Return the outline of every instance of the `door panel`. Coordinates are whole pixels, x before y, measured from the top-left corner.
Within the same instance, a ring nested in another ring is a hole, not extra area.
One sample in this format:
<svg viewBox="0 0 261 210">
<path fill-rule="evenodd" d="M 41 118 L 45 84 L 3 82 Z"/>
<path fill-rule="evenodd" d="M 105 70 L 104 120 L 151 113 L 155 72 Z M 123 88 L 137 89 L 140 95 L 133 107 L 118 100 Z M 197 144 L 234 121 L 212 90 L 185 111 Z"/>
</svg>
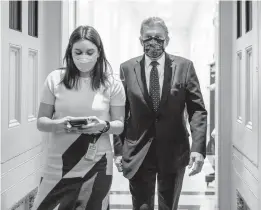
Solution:
<svg viewBox="0 0 261 210">
<path fill-rule="evenodd" d="M 238 204 L 235 202 L 243 198 L 247 206 L 253 210 L 258 209 L 258 168 L 259 160 L 258 152 L 259 140 L 258 131 L 259 127 L 258 110 L 258 84 L 259 82 L 257 65 L 258 67 L 258 18 L 257 1 L 235 1 L 233 4 L 233 37 L 232 35 L 233 48 L 232 79 L 231 77 L 232 87 L 232 163 L 232 210 L 236 210 Z"/>
</svg>

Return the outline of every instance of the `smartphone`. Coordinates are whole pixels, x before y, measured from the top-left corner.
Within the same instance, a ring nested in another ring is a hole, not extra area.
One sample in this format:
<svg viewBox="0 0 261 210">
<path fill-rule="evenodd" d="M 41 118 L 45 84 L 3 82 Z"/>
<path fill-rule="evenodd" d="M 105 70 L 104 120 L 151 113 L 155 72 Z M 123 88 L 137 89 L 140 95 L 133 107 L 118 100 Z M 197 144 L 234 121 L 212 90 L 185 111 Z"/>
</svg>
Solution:
<svg viewBox="0 0 261 210">
<path fill-rule="evenodd" d="M 69 123 L 70 123 L 72 127 L 81 127 L 83 125 L 87 125 L 88 124 L 87 119 L 76 119 L 74 120 L 70 120 Z"/>
</svg>

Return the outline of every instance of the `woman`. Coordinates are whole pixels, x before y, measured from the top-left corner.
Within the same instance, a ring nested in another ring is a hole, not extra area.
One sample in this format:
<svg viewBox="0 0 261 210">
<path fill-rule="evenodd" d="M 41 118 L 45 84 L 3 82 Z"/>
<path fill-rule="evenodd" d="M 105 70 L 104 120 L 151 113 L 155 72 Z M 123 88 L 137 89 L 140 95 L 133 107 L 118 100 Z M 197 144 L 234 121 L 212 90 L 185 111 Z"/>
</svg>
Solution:
<svg viewBox="0 0 261 210">
<path fill-rule="evenodd" d="M 68 210 L 78 209 L 99 210 L 107 209 L 108 205 L 108 195 L 112 180 L 112 165 L 113 159 L 112 148 L 110 143 L 109 134 L 120 134 L 123 130 L 125 96 L 124 89 L 120 80 L 115 79 L 109 74 L 110 66 L 106 59 L 102 42 L 100 36 L 94 28 L 89 26 L 79 26 L 71 35 L 64 59 L 66 63 L 66 68 L 53 71 L 48 76 L 45 82 L 41 101 L 39 111 L 37 126 L 38 130 L 51 133 L 48 148 L 45 166 L 34 205 L 34 209 L 41 210 L 51 210 L 55 209 Z M 73 127 L 70 121 L 77 119 L 83 119 L 88 120 L 88 124 L 77 127 Z"/>
</svg>

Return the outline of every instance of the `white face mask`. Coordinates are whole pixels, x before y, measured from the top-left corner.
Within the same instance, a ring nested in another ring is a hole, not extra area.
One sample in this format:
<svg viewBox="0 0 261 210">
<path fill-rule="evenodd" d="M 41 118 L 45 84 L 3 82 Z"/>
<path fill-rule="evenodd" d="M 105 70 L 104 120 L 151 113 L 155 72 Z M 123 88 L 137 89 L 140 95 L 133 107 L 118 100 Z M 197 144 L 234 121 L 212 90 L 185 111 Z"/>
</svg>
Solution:
<svg viewBox="0 0 261 210">
<path fill-rule="evenodd" d="M 97 61 L 97 55 L 93 56 L 79 55 L 81 56 L 74 56 L 73 59 L 75 65 L 78 69 L 79 71 L 84 72 L 88 72 L 92 70 L 95 65 Z"/>
</svg>

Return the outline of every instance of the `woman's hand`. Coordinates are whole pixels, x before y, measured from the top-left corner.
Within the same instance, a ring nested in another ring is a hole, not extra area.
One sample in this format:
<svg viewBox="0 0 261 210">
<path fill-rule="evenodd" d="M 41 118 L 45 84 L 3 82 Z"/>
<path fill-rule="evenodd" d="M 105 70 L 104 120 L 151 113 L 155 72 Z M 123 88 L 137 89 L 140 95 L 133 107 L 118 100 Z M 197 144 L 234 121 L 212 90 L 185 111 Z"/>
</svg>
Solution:
<svg viewBox="0 0 261 210">
<path fill-rule="evenodd" d="M 87 118 L 88 124 L 86 125 L 81 126 L 83 127 L 78 128 L 77 133 L 92 134 L 96 134 L 101 132 L 105 127 L 106 126 L 106 122 L 103 120 L 101 120 L 95 116 L 91 116 Z"/>
<path fill-rule="evenodd" d="M 53 132 L 59 133 L 66 132 L 68 133 L 76 129 L 72 128 L 72 127 L 69 122 L 72 118 L 73 120 L 73 117 L 68 116 L 60 119 L 53 120 L 54 123 L 53 128 Z"/>
</svg>

